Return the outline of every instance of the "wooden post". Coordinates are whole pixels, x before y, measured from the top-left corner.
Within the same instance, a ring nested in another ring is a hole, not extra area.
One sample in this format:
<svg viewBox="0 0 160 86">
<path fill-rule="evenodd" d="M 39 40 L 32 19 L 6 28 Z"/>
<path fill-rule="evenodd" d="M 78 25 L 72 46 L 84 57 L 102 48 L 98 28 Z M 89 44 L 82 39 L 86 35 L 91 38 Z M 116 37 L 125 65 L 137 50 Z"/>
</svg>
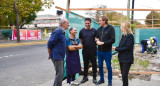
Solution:
<svg viewBox="0 0 160 86">
<path fill-rule="evenodd" d="M 153 22 L 154 24 L 153 19 L 153 17 L 154 13 L 153 15 L 154 11 L 152 11 L 152 30 L 153 28 Z"/>
<path fill-rule="evenodd" d="M 67 20 L 69 17 L 69 12 L 70 4 L 70 0 L 67 1 L 67 2 L 66 15 Z"/>
<path fill-rule="evenodd" d="M 67 8 L 66 9 L 69 14 L 70 3 L 70 0 L 68 0 L 67 3 Z"/>
</svg>

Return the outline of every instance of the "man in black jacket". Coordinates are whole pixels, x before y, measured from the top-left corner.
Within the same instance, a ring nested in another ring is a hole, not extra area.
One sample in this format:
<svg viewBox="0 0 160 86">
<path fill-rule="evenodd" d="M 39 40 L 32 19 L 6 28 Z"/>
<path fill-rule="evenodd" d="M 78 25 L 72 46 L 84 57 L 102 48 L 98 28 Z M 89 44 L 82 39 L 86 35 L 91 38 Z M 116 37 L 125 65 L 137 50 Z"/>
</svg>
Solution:
<svg viewBox="0 0 160 86">
<path fill-rule="evenodd" d="M 112 45 L 115 41 L 115 32 L 114 27 L 108 24 L 108 19 L 104 16 L 103 16 L 99 18 L 99 22 L 100 26 L 97 31 L 97 36 L 96 41 L 98 45 L 98 63 L 100 75 L 100 79 L 97 83 L 97 85 L 102 84 L 100 83 L 104 83 L 104 79 L 103 66 L 103 60 L 105 60 L 108 71 L 108 86 L 112 86 L 112 69 L 111 65 L 112 51 Z"/>
</svg>

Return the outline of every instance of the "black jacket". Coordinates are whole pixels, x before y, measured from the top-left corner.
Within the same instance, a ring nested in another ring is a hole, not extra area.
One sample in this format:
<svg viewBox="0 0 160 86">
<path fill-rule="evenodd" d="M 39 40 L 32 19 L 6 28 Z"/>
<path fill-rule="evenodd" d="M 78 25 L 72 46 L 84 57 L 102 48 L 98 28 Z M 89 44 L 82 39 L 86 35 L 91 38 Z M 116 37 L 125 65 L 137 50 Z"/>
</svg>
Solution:
<svg viewBox="0 0 160 86">
<path fill-rule="evenodd" d="M 112 50 L 112 45 L 115 41 L 115 32 L 114 27 L 108 24 L 105 28 L 103 32 L 102 28 L 103 30 L 103 27 L 98 28 L 97 33 L 97 39 L 98 37 L 100 41 L 104 42 L 104 44 L 99 46 L 98 47 L 99 52 L 100 51 L 107 52 L 111 52 Z"/>
<path fill-rule="evenodd" d="M 122 63 L 129 63 L 133 64 L 134 58 L 133 53 L 134 43 L 134 39 L 133 34 L 129 34 L 125 36 L 123 34 L 119 45 L 118 48 L 117 46 L 115 50 L 120 54 L 118 54 L 119 62 Z"/>
</svg>

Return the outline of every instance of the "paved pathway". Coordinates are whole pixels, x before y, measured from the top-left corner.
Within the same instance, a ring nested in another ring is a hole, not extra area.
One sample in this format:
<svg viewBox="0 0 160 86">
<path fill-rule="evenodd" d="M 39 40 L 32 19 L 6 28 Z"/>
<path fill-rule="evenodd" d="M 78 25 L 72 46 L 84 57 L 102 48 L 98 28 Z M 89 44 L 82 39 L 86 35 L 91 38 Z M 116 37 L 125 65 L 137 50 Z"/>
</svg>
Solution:
<svg viewBox="0 0 160 86">
<path fill-rule="evenodd" d="M 151 78 L 151 80 L 150 81 L 146 81 L 138 79 L 130 79 L 129 82 L 129 86 L 160 86 L 160 80 L 155 79 L 157 80 Z M 97 85 L 93 84 L 92 80 L 92 76 L 87 77 L 89 78 L 89 82 L 88 80 L 86 83 L 78 85 L 68 85 L 66 82 L 66 80 L 63 81 L 63 85 L 61 86 L 95 86 Z M 113 81 L 112 86 L 122 86 L 122 82 L 120 78 L 117 76 L 113 76 Z M 49 81 L 44 83 L 37 86 L 54 86 L 52 85 L 54 81 L 52 80 Z M 100 85 L 97 86 L 107 86 L 108 85 L 107 80 L 107 76 L 105 76 L 105 83 L 104 83 Z M 79 83 L 82 79 L 83 77 L 80 75 L 79 77 L 75 82 Z M 97 80 L 99 80 L 99 76 L 97 76 Z M 105 75 L 107 75 L 106 73 Z"/>
</svg>

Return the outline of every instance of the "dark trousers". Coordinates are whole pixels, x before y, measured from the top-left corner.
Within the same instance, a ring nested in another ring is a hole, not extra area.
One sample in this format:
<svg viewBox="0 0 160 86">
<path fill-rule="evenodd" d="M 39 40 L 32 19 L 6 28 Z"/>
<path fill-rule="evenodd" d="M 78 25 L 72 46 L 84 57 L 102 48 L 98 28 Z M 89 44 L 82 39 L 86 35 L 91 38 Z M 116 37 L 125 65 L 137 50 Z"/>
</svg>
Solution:
<svg viewBox="0 0 160 86">
<path fill-rule="evenodd" d="M 120 67 L 122 76 L 123 86 L 128 86 L 128 75 L 131 65 L 130 63 L 120 63 Z"/>
<path fill-rule="evenodd" d="M 149 40 L 142 40 L 141 43 L 142 49 L 142 53 L 144 53 L 147 49 L 147 44 L 148 46 L 147 41 Z"/>
<path fill-rule="evenodd" d="M 93 77 L 94 78 L 96 78 L 97 74 L 97 59 L 96 55 L 93 55 L 93 52 L 92 54 L 88 55 L 90 54 L 83 54 L 84 70 L 84 77 L 87 77 L 88 75 L 89 63 L 90 61 L 92 65 Z"/>
<path fill-rule="evenodd" d="M 71 83 L 70 82 L 75 80 L 75 74 L 73 75 L 67 75 L 67 83 Z"/>
<path fill-rule="evenodd" d="M 56 73 L 56 74 L 53 86 L 62 86 L 62 83 L 64 71 L 64 61 L 62 60 L 56 60 L 52 59 L 52 61 L 54 65 Z"/>
</svg>

